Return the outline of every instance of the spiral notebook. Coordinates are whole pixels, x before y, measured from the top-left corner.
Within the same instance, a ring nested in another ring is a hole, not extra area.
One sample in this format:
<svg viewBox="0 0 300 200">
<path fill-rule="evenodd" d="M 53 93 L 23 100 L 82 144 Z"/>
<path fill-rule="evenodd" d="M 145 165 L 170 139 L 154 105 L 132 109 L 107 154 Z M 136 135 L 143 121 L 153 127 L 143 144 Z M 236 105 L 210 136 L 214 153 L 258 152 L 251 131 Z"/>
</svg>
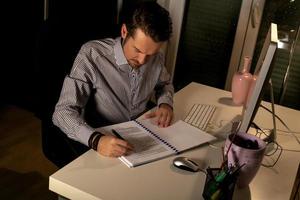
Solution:
<svg viewBox="0 0 300 200">
<path fill-rule="evenodd" d="M 112 133 L 112 129 L 116 130 L 124 139 L 134 146 L 134 151 L 129 155 L 118 158 L 125 164 L 129 167 L 134 167 L 164 158 L 168 156 L 178 154 L 183 151 L 187 150 L 216 139 L 215 137 L 199 129 L 194 127 L 187 123 L 181 120 L 174 123 L 170 126 L 165 128 L 161 128 L 156 125 L 152 119 L 146 119 L 142 120 L 134 120 L 122 123 L 104 127 L 97 129 L 100 131 L 107 133 Z"/>
</svg>

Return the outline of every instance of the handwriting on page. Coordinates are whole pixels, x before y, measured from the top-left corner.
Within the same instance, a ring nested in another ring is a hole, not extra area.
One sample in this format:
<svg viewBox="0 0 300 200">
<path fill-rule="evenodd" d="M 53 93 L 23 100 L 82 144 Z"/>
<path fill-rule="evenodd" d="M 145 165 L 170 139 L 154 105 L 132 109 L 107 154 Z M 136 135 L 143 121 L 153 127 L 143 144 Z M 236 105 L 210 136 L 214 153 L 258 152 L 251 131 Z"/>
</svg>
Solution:
<svg viewBox="0 0 300 200">
<path fill-rule="evenodd" d="M 161 145 L 160 141 L 154 139 L 153 137 L 149 135 L 142 134 L 140 133 L 145 131 L 144 130 L 137 127 L 128 127 L 124 128 L 120 128 L 116 130 L 123 135 L 121 136 L 124 137 L 128 142 L 134 146 L 134 152 L 135 158 L 144 157 L 145 155 L 149 155 L 158 153 L 163 152 L 168 150 L 165 146 Z"/>
</svg>

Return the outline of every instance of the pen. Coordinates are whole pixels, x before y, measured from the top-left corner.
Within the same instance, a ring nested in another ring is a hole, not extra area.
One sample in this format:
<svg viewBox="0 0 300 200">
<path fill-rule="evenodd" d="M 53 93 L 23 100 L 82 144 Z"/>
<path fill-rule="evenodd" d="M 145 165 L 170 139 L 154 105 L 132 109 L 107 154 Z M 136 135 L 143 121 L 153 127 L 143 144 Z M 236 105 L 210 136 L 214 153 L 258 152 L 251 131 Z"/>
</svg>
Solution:
<svg viewBox="0 0 300 200">
<path fill-rule="evenodd" d="M 243 164 L 239 166 L 230 173 L 231 176 L 232 174 L 232 176 L 238 173 L 245 164 L 246 166 L 246 163 L 243 163 Z"/>
<path fill-rule="evenodd" d="M 212 179 L 215 181 L 215 178 L 212 172 L 212 170 L 209 166 L 207 169 L 207 173 L 211 178 Z"/>
<path fill-rule="evenodd" d="M 118 138 L 122 140 L 126 140 L 114 129 L 112 129 L 112 133 Z"/>
</svg>

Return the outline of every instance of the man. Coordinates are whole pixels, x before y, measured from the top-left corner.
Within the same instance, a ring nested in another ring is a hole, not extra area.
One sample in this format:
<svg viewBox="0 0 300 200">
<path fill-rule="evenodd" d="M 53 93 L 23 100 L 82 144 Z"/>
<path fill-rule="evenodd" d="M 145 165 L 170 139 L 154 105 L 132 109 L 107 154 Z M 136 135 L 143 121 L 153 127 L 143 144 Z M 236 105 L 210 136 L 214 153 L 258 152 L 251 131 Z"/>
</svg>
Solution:
<svg viewBox="0 0 300 200">
<path fill-rule="evenodd" d="M 129 143 L 125 141 L 112 136 L 97 132 L 87 121 L 85 117 L 87 111 L 86 107 L 91 98 L 96 103 L 93 109 L 98 115 L 94 120 L 103 122 L 102 125 L 124 122 L 135 118 L 145 111 L 147 103 L 155 90 L 158 108 L 153 112 L 145 116 L 147 117 L 157 117 L 157 126 L 164 127 L 169 125 L 171 121 L 173 113 L 172 107 L 174 90 L 170 81 L 170 77 L 164 66 L 164 55 L 159 51 L 165 41 L 169 40 L 172 30 L 172 26 L 170 17 L 168 12 L 156 3 L 152 2 L 146 2 L 137 7 L 132 14 L 121 27 L 121 38 L 91 41 L 83 45 L 76 58 L 70 73 L 65 79 L 59 100 L 55 108 L 53 116 L 53 122 L 57 126 L 72 139 L 92 148 L 102 155 L 112 157 L 118 157 L 129 153 L 133 148 Z"/>
</svg>

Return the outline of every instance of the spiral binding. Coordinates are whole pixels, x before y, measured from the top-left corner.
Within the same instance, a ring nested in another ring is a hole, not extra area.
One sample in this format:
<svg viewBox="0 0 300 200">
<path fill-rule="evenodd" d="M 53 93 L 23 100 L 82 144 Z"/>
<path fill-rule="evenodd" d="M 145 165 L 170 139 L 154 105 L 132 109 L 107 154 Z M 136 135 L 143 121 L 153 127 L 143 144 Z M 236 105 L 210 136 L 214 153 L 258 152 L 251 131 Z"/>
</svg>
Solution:
<svg viewBox="0 0 300 200">
<path fill-rule="evenodd" d="M 175 151 L 176 154 L 180 153 L 179 152 L 174 146 L 170 144 L 166 141 L 160 137 L 155 133 L 143 125 L 143 124 L 136 120 L 132 120 L 135 122 L 149 133 L 162 142 L 174 151 Z"/>
</svg>

